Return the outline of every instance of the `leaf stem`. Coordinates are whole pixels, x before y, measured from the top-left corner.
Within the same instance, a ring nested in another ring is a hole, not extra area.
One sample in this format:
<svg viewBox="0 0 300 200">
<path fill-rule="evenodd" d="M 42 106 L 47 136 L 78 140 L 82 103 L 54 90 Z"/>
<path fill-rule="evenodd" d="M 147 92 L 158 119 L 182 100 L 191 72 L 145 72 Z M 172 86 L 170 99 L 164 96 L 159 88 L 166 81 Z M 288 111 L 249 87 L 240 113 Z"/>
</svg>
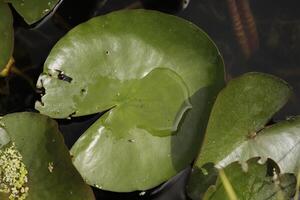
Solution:
<svg viewBox="0 0 300 200">
<path fill-rule="evenodd" d="M 33 82 L 29 76 L 24 73 L 15 66 L 15 61 L 13 57 L 11 57 L 9 61 L 5 67 L 0 73 L 0 77 L 8 77 L 10 73 L 13 73 L 21 77 L 28 82 L 33 89 L 35 89 L 35 86 Z"/>
<path fill-rule="evenodd" d="M 238 199 L 234 190 L 232 186 L 225 173 L 223 169 L 219 170 L 219 172 L 220 178 L 224 186 L 226 192 L 230 200 L 238 200 Z"/>
<path fill-rule="evenodd" d="M 2 70 L 0 73 L 0 76 L 3 77 L 7 77 L 9 74 L 11 70 L 11 69 L 14 65 L 15 61 L 13 57 L 11 57 L 6 65 Z"/>
</svg>

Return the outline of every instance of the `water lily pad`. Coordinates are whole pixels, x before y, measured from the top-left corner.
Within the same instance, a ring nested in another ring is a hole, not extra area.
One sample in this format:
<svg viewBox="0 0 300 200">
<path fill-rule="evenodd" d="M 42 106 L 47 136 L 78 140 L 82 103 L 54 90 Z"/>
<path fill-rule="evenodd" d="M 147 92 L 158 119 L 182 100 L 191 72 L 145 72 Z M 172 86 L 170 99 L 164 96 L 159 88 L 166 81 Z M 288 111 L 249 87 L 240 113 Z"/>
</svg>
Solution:
<svg viewBox="0 0 300 200">
<path fill-rule="evenodd" d="M 224 169 L 225 176 L 226 176 L 237 198 L 241 200 L 267 200 L 290 199 L 293 197 L 295 191 L 296 185 L 296 179 L 294 175 L 288 174 L 282 174 L 271 176 L 266 176 L 267 170 L 266 165 L 261 165 L 255 162 L 257 160 L 253 160 L 249 161 L 249 168 L 247 172 L 244 172 L 241 167 L 237 162 L 233 163 Z M 205 195 L 204 200 L 230 200 L 228 193 L 225 189 L 224 184 L 219 177 L 216 184 L 209 189 Z"/>
<path fill-rule="evenodd" d="M 243 143 L 227 156 L 216 165 L 220 168 L 227 165 L 232 162 L 237 161 L 241 163 L 245 163 L 249 158 L 255 157 L 259 157 L 261 158 L 260 162 L 265 162 L 269 158 L 276 162 L 280 169 L 282 173 L 293 173 L 297 175 L 300 170 L 300 117 L 294 117 L 286 121 L 283 121 L 272 126 L 264 129 L 255 137 L 251 138 Z"/>
<path fill-rule="evenodd" d="M 4 3 L 0 1 L 0 20 L 1 18 L 0 28 L 0 71 L 6 66 L 8 62 L 11 57 L 13 49 L 13 43 L 14 38 L 13 33 L 13 18 L 9 7 L 8 4 Z"/>
<path fill-rule="evenodd" d="M 57 43 L 48 57 L 44 67 L 44 71 L 38 80 L 37 87 L 45 89 L 45 93 L 36 107 L 40 112 L 55 118 L 77 117 L 109 110 L 83 134 L 72 149 L 74 164 L 87 182 L 92 185 L 107 190 L 122 192 L 149 189 L 167 180 L 188 165 L 196 155 L 212 104 L 216 95 L 224 83 L 224 72 L 223 63 L 219 53 L 215 46 L 205 33 L 192 24 L 176 17 L 152 11 L 140 10 L 115 12 L 105 16 L 97 17 L 73 29 Z"/>
<path fill-rule="evenodd" d="M 40 20 L 41 19 L 51 11 L 56 5 L 59 1 L 60 0 L 4 0 L 4 1 L 12 4 L 13 6 L 17 11 L 24 19 L 28 24 L 32 24 Z"/>
<path fill-rule="evenodd" d="M 257 132 L 261 130 L 270 119 L 287 101 L 291 94 L 291 91 L 288 85 L 283 81 L 273 76 L 260 73 L 249 73 L 229 82 L 229 83 L 220 93 L 213 107 L 201 152 L 195 164 L 196 166 L 200 167 L 204 164 L 210 162 L 216 164 L 216 165 L 244 142 L 256 136 Z M 218 148 L 222 146 L 222 151 Z"/>
<path fill-rule="evenodd" d="M 0 120 L 1 124 L 1 132 L 5 131 L 10 138 L 10 143 L 0 149 L 1 159 L 0 158 L 1 165 L 0 169 L 4 170 L 4 174 L 0 174 L 0 178 L 4 178 L 0 182 L 0 197 L 8 200 L 12 190 L 17 191 L 19 198 L 12 199 L 21 199 L 26 196 L 26 200 L 37 200 L 44 199 L 59 200 L 63 199 L 78 200 L 86 199 L 91 200 L 95 199 L 90 187 L 86 185 L 72 164 L 68 149 L 64 145 L 62 136 L 59 132 L 56 122 L 47 117 L 33 113 L 18 113 L 16 114 L 10 114 L 5 116 Z M 7 181 L 15 183 L 7 187 Z M 10 191 L 2 192 L 6 188 L 10 189 Z M 7 177 L 17 177 L 15 180 Z"/>
</svg>

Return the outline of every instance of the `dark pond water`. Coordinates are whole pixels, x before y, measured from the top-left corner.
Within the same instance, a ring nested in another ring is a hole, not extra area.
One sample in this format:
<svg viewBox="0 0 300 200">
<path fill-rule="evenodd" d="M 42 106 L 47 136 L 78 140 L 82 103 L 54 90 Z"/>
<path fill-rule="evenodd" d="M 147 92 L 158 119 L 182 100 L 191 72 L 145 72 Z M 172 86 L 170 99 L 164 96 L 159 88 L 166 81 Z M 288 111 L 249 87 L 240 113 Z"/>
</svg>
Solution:
<svg viewBox="0 0 300 200">
<path fill-rule="evenodd" d="M 15 55 L 17 66 L 27 75 L 27 79 L 15 76 L 0 80 L 0 108 L 2 114 L 26 110 L 33 111 L 34 102 L 39 96 L 30 82 L 35 83 L 50 50 L 59 38 L 76 25 L 94 16 L 106 14 L 112 11 L 127 8 L 138 8 L 144 5 L 146 8 L 159 10 L 179 16 L 196 24 L 209 34 L 219 48 L 224 58 L 228 80 L 246 72 L 255 71 L 270 73 L 282 78 L 293 87 L 295 94 L 285 108 L 275 116 L 273 120 L 279 120 L 292 115 L 300 114 L 298 103 L 300 98 L 300 0 L 248 0 L 250 6 L 247 10 L 237 3 L 237 12 L 232 11 L 234 0 L 194 0 L 186 1 L 184 5 L 180 0 L 171 0 L 157 1 L 145 0 L 143 4 L 135 1 L 125 0 L 94 0 L 87 1 L 71 0 L 64 0 L 58 9 L 41 22 L 33 26 L 27 26 L 18 14 L 14 12 L 15 18 Z M 121 194 L 95 190 L 98 199 L 108 200 L 143 199 L 168 200 L 182 200 L 187 199 L 184 188 L 190 170 L 187 168 L 167 183 L 148 191 L 142 196 L 138 193 Z M 67 145 L 71 146 L 79 135 L 94 121 L 101 115 L 95 115 L 77 119 L 59 121 L 61 129 L 65 137 Z M 241 18 L 241 23 L 239 27 L 233 25 L 233 19 L 237 20 L 237 16 Z M 249 16 L 253 15 L 253 20 Z"/>
</svg>

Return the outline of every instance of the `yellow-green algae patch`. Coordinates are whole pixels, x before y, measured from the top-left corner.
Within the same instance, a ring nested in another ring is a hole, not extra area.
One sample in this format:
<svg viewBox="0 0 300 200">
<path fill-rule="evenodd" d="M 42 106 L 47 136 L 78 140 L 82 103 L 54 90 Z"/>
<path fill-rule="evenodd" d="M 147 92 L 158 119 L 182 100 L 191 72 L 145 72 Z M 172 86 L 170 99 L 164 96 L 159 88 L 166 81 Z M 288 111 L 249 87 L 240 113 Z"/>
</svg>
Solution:
<svg viewBox="0 0 300 200">
<path fill-rule="evenodd" d="M 9 200 L 25 200 L 28 195 L 29 188 L 27 185 L 28 179 L 27 174 L 28 176 L 28 172 L 25 165 L 22 161 L 22 156 L 18 150 L 16 148 L 14 143 L 12 143 L 12 144 L 1 150 L 0 148 L 0 193 L 4 193 L 8 194 L 9 198 Z"/>
</svg>

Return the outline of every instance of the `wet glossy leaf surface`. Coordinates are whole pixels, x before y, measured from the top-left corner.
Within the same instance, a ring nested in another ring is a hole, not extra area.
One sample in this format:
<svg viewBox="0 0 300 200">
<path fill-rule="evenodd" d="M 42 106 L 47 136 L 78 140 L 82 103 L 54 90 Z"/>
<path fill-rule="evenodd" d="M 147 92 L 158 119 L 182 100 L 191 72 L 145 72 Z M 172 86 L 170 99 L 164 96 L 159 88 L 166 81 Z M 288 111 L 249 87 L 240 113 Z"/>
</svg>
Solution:
<svg viewBox="0 0 300 200">
<path fill-rule="evenodd" d="M 8 4 L 4 3 L 1 0 L 0 3 L 0 18 L 1 20 L 0 27 L 0 70 L 1 70 L 5 67 L 9 60 L 12 54 L 13 48 L 13 18 L 9 7 Z"/>
<path fill-rule="evenodd" d="M 249 168 L 247 172 L 244 172 L 241 167 L 237 162 L 233 163 L 224 169 L 225 174 L 230 182 L 233 189 L 238 199 L 243 200 L 265 200 L 292 199 L 296 185 L 296 177 L 290 174 L 274 175 L 277 177 L 271 177 L 266 176 L 267 170 L 266 165 L 262 165 L 258 164 L 254 159 L 248 162 Z M 223 184 L 219 178 L 217 181 L 216 185 L 210 188 L 205 195 L 204 200 L 230 200 Z"/>
<path fill-rule="evenodd" d="M 51 11 L 56 5 L 59 1 L 60 0 L 4 0 L 4 1 L 12 4 L 13 6 L 17 11 L 24 19 L 28 24 L 32 24 L 40 20 L 41 19 Z"/>
<path fill-rule="evenodd" d="M 81 199 L 93 200 L 94 198 L 92 191 L 84 182 L 72 164 L 68 150 L 63 143 L 63 139 L 58 130 L 57 124 L 52 120 L 47 117 L 33 113 L 18 113 L 4 116 L 1 120 L 2 131 L 5 131 L 15 145 L 17 150 L 19 151 L 28 172 L 28 182 L 26 186 L 29 188 L 27 200 L 39 200 L 44 199 L 59 200 L 66 199 L 83 200 Z"/>
<path fill-rule="evenodd" d="M 287 101 L 291 93 L 289 86 L 283 81 L 275 77 L 260 73 L 249 73 L 229 82 L 226 88 L 221 91 L 213 107 L 201 153 L 198 158 L 195 165 L 199 167 L 206 163 L 211 162 L 219 166 L 220 161 L 244 142 L 256 136 L 257 132 L 263 128 L 268 121 Z M 222 151 L 218 148 L 215 147 L 222 147 Z"/>
<path fill-rule="evenodd" d="M 75 164 L 77 168 L 89 184 L 111 191 L 128 191 L 148 189 L 157 185 L 173 176 L 190 163 L 198 150 L 201 139 L 201 131 L 205 126 L 212 103 L 218 91 L 224 85 L 222 60 L 215 46 L 203 32 L 193 25 L 175 17 L 151 11 L 138 10 L 117 12 L 108 15 L 95 18 L 77 27 L 71 31 L 54 47 L 45 64 L 44 72 L 38 80 L 37 87 L 45 89 L 45 93 L 40 102 L 36 102 L 36 107 L 40 112 L 55 118 L 63 118 L 80 116 L 110 110 L 89 128 L 72 149 Z"/>
</svg>

